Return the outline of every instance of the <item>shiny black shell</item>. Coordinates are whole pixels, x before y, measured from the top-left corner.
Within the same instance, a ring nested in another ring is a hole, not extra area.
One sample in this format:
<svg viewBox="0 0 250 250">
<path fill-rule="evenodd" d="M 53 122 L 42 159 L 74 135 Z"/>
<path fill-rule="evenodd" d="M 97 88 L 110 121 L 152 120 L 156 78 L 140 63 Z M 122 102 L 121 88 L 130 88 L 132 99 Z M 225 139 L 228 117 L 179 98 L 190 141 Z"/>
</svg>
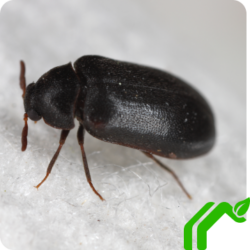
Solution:
<svg viewBox="0 0 250 250">
<path fill-rule="evenodd" d="M 209 151 L 215 143 L 215 127 L 213 114 L 206 100 L 192 87 L 182 80 L 166 72 L 153 68 L 125 62 L 110 59 L 99 56 L 83 56 L 74 63 L 74 69 L 79 80 L 76 84 L 78 89 L 80 81 L 80 88 L 75 105 L 75 116 L 89 133 L 100 140 L 125 146 L 169 158 L 182 159 L 195 157 L 203 154 Z"/>
<path fill-rule="evenodd" d="M 75 126 L 74 120 L 75 116 L 88 132 L 93 136 L 101 140 L 141 150 L 149 153 L 171 158 L 180 159 L 196 157 L 209 151 L 215 143 L 215 127 L 213 114 L 207 102 L 195 89 L 180 79 L 163 71 L 148 67 L 130 63 L 118 61 L 98 56 L 83 56 L 76 61 L 73 68 L 71 63 L 53 68 L 38 79 L 36 83 L 28 85 L 24 98 L 25 111 L 31 120 L 37 121 L 42 118 L 49 125 L 57 129 L 70 130 Z"/>
</svg>

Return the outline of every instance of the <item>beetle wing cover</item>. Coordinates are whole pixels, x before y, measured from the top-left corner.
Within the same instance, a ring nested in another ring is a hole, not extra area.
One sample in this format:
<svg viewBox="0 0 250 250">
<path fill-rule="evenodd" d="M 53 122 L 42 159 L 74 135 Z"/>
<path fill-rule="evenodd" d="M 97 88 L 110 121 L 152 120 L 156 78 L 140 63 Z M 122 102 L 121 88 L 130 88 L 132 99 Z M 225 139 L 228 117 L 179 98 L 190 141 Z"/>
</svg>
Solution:
<svg viewBox="0 0 250 250">
<path fill-rule="evenodd" d="M 204 98 L 192 87 L 180 79 L 160 70 L 138 65 L 95 56 L 86 56 L 79 59 L 75 64 L 76 69 L 79 74 L 86 79 L 88 88 L 84 110 L 84 121 L 87 131 L 94 136 L 102 140 L 135 148 L 170 158 L 188 158 L 197 156 L 207 152 L 213 146 L 215 137 L 214 120 L 212 112 Z"/>
</svg>

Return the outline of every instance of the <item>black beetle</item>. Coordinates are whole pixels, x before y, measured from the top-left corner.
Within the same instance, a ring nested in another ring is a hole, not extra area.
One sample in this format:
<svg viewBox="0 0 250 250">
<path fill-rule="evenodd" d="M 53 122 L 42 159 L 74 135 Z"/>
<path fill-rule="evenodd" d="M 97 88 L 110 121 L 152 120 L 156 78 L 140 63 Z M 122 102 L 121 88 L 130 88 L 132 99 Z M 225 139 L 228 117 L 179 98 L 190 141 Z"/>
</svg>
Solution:
<svg viewBox="0 0 250 250">
<path fill-rule="evenodd" d="M 24 118 L 25 124 L 22 134 L 22 151 L 26 150 L 28 129 L 27 120 L 39 121 L 42 117 L 48 125 L 58 129 L 62 129 L 59 146 L 48 167 L 46 177 L 35 187 L 37 188 L 46 180 L 57 158 L 69 132 L 74 126 L 74 117 L 78 120 L 80 124 L 77 135 L 78 140 L 81 150 L 86 177 L 93 191 L 103 200 L 102 196 L 96 191 L 92 183 L 83 144 L 85 128 L 93 136 L 101 140 L 137 149 L 141 151 L 172 174 L 189 198 L 191 198 L 173 171 L 156 159 L 153 155 L 176 159 L 183 159 L 195 157 L 207 153 L 215 143 L 215 128 L 213 114 L 208 104 L 196 90 L 182 80 L 170 74 L 160 70 L 127 62 L 118 61 L 99 56 L 83 56 L 74 63 L 74 69 L 70 63 L 52 69 L 39 78 L 38 82 L 29 84 L 26 90 L 25 75 L 25 64 L 21 61 L 20 83 L 23 93 L 25 111 Z"/>
</svg>

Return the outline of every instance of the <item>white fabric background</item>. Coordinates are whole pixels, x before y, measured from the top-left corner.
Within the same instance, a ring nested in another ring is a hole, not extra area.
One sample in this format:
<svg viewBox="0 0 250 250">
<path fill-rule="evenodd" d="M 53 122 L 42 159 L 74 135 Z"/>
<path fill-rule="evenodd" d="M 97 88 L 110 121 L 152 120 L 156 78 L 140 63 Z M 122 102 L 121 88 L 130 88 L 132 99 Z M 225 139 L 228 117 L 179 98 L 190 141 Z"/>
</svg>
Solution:
<svg viewBox="0 0 250 250">
<path fill-rule="evenodd" d="M 128 0 L 124 1 L 78 0 L 65 1 L 53 0 L 17 0 L 6 3 L 0 14 L 0 60 L 1 64 L 0 79 L 0 238 L 9 249 L 179 249 L 183 249 L 183 226 L 207 201 L 235 203 L 245 198 L 246 192 L 246 155 L 245 40 L 245 11 L 240 3 L 233 1 L 162 1 Z M 78 57 L 89 54 L 97 54 L 116 59 L 139 63 L 164 69 L 188 81 L 204 95 L 211 105 L 216 116 L 217 140 L 216 145 L 210 153 L 197 159 L 178 161 L 161 158 L 161 160 L 174 169 L 192 196 L 189 201 L 172 178 L 138 151 L 102 142 L 87 135 L 85 141 L 85 146 L 94 185 L 107 201 L 102 203 L 92 191 L 86 181 L 81 159 L 80 149 L 76 140 L 76 128 L 72 131 L 49 178 L 37 191 L 33 186 L 38 184 L 44 176 L 49 162 L 57 148 L 60 132 L 48 126 L 41 121 L 35 124 L 29 120 L 28 148 L 24 153 L 20 151 L 24 111 L 19 84 L 19 60 L 23 59 L 27 65 L 26 77 L 28 83 L 35 81 L 44 73 L 53 67 L 75 61 Z"/>
</svg>

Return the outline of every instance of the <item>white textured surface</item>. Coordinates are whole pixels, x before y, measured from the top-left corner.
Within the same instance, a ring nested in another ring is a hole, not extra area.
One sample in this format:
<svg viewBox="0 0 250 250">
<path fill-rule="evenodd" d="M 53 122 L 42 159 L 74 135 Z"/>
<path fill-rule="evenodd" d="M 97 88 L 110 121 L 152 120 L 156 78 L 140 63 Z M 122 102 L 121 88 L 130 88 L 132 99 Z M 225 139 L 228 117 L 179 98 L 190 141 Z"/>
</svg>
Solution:
<svg viewBox="0 0 250 250">
<path fill-rule="evenodd" d="M 0 64 L 0 199 L 0 237 L 3 243 L 11 249 L 183 249 L 183 226 L 207 201 L 227 201 L 233 204 L 245 198 L 246 133 L 245 116 L 245 11 L 238 2 L 228 1 L 194 1 L 158 1 L 133 0 L 119 1 L 112 0 L 102 1 L 79 1 L 20 0 L 8 2 L 3 8 L 0 17 Z M 145 64 L 164 69 L 177 75 L 191 83 L 206 96 L 215 113 L 217 126 L 217 142 L 213 150 L 206 156 L 191 160 L 181 161 L 160 159 L 175 170 L 194 199 L 188 200 L 170 176 L 139 152 L 126 148 L 101 142 L 87 135 L 85 145 L 93 181 L 96 187 L 107 201 L 102 203 L 88 186 L 83 170 L 80 151 L 76 139 L 76 128 L 72 131 L 50 176 L 37 192 L 33 186 L 39 183 L 44 176 L 49 162 L 57 148 L 60 132 L 49 127 L 42 122 L 36 124 L 29 122 L 29 143 L 26 152 L 22 153 L 20 147 L 21 132 L 23 125 L 23 105 L 18 81 L 19 73 L 19 59 L 26 61 L 27 70 L 26 75 L 28 83 L 36 80 L 50 68 L 67 63 L 87 54 L 98 54 L 112 58 Z"/>
</svg>

